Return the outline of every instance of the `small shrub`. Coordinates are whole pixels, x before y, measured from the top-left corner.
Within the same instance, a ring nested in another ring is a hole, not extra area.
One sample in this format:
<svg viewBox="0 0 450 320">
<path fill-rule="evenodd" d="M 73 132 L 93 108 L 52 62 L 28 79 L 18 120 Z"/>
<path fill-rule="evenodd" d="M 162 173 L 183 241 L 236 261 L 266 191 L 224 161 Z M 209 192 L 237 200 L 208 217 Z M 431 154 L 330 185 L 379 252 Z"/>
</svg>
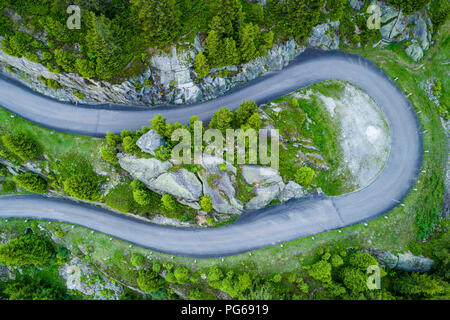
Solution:
<svg viewBox="0 0 450 320">
<path fill-rule="evenodd" d="M 294 178 L 296 182 L 305 188 L 309 188 L 310 185 L 315 176 L 315 174 L 314 170 L 308 167 L 301 167 L 296 173 Z"/>
<path fill-rule="evenodd" d="M 161 198 L 161 203 L 163 208 L 168 211 L 171 212 L 175 211 L 177 207 L 177 203 L 173 196 L 169 194 L 164 194 Z"/>
<path fill-rule="evenodd" d="M 20 187 L 30 192 L 42 194 L 47 192 L 48 190 L 48 186 L 47 181 L 38 175 L 33 173 L 22 173 L 24 174 L 19 174 L 13 177 L 14 180 L 19 186 Z"/>
<path fill-rule="evenodd" d="M 200 205 L 202 210 L 206 212 L 209 212 L 213 210 L 212 201 L 211 197 L 208 195 L 203 195 L 200 200 Z"/>
<path fill-rule="evenodd" d="M 3 192 L 8 193 L 14 193 L 16 190 L 16 183 L 15 185 L 14 181 L 8 180 L 4 181 L 3 181 L 1 185 L 2 187 Z"/>
<path fill-rule="evenodd" d="M 133 253 L 131 257 L 131 262 L 133 266 L 138 267 L 139 267 L 143 265 L 145 261 L 145 257 L 142 255 L 138 253 Z"/>
<path fill-rule="evenodd" d="M 102 147 L 100 151 L 101 151 L 100 156 L 101 154 L 102 159 L 108 162 L 113 164 L 117 164 L 118 160 L 117 155 L 117 151 L 115 148 L 107 146 L 103 147 Z"/>
<path fill-rule="evenodd" d="M 35 158 L 40 155 L 41 149 L 39 145 L 35 141 L 24 134 L 20 133 L 16 134 L 6 134 L 1 137 L 1 140 L 4 146 L 12 153 L 16 156 L 20 158 L 22 161 L 27 162 Z"/>
<path fill-rule="evenodd" d="M 92 175 L 79 174 L 81 175 L 75 175 L 71 177 L 64 182 L 64 189 L 69 195 L 82 200 L 96 201 L 100 200 L 101 196 L 100 189 L 98 185 L 98 178 Z"/>
<path fill-rule="evenodd" d="M 115 147 L 121 143 L 121 137 L 111 132 L 107 132 L 106 136 L 106 140 L 107 144 L 111 147 Z"/>
</svg>

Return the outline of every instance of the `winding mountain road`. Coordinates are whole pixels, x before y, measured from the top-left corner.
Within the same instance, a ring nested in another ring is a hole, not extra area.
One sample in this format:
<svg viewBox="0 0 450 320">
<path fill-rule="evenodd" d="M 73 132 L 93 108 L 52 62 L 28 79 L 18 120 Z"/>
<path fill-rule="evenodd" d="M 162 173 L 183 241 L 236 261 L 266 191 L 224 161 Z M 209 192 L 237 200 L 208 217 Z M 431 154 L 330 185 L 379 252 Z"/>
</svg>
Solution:
<svg viewBox="0 0 450 320">
<path fill-rule="evenodd" d="M 108 131 L 119 132 L 123 129 L 135 130 L 148 123 L 153 116 L 160 113 L 171 121 L 187 122 L 192 115 L 197 115 L 201 120 L 208 121 L 214 112 L 224 106 L 235 110 L 243 100 L 253 100 L 259 103 L 267 102 L 298 89 L 324 80 L 339 79 L 350 82 L 366 91 L 378 104 L 386 116 L 391 136 L 391 146 L 389 158 L 382 172 L 369 186 L 352 193 L 335 197 L 316 195 L 244 214 L 233 224 L 214 229 L 178 228 L 156 225 L 98 208 L 66 200 L 48 198 L 37 196 L 0 196 L 0 218 L 22 218 L 41 219 L 66 222 L 84 226 L 150 249 L 171 254 L 196 258 L 209 258 L 234 255 L 310 235 L 347 226 L 376 218 L 391 210 L 403 200 L 416 181 L 422 162 L 422 140 L 419 123 L 412 107 L 402 92 L 390 78 L 371 62 L 358 55 L 346 54 L 338 51 L 324 52 L 313 50 L 301 55 L 283 70 L 266 75 L 239 87 L 215 100 L 188 106 L 165 106 L 148 109 L 116 105 L 89 106 L 58 102 L 33 92 L 19 83 L 0 77 L 0 105 L 24 118 L 49 128 L 65 132 L 94 136 L 103 136 Z"/>
</svg>

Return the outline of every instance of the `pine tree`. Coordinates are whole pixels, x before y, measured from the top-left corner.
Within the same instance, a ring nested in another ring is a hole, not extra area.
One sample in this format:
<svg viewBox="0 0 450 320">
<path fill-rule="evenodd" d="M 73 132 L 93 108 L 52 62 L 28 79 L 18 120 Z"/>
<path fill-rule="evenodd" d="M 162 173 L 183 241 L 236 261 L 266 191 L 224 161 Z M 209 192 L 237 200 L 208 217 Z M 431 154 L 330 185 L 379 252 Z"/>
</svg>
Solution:
<svg viewBox="0 0 450 320">
<path fill-rule="evenodd" d="M 136 17 L 137 21 L 141 28 L 141 35 L 147 45 L 161 47 L 170 43 L 178 37 L 181 29 L 180 19 L 181 13 L 175 0 L 167 0 L 163 1 L 157 0 L 132 0 L 132 11 Z"/>
<path fill-rule="evenodd" d="M 121 45 L 121 35 L 119 30 L 109 19 L 102 15 L 98 17 L 93 13 L 91 12 L 89 16 L 89 26 L 86 38 L 88 50 L 93 53 L 96 58 L 96 73 L 100 79 L 108 80 L 121 69 L 122 65 L 120 57 L 122 56 Z"/>
<path fill-rule="evenodd" d="M 239 63 L 240 59 L 239 51 L 237 49 L 235 40 L 231 38 L 226 38 L 224 42 L 225 64 L 226 65 L 234 65 Z"/>
<path fill-rule="evenodd" d="M 207 59 L 203 53 L 204 52 L 199 52 L 196 56 L 194 62 L 194 68 L 199 78 L 202 78 L 207 76 L 210 70 Z"/>
<path fill-rule="evenodd" d="M 252 26 L 254 25 L 250 23 L 244 25 L 240 33 L 240 47 L 241 61 L 244 63 L 250 61 L 258 56 L 258 52 L 256 42 L 258 30 L 257 26 Z"/>
<path fill-rule="evenodd" d="M 218 67 L 223 66 L 223 61 L 222 42 L 220 38 L 215 30 L 211 30 L 209 33 L 208 37 L 206 39 L 206 44 L 205 48 L 207 52 L 208 56 L 208 61 L 210 65 L 214 67 Z"/>
</svg>

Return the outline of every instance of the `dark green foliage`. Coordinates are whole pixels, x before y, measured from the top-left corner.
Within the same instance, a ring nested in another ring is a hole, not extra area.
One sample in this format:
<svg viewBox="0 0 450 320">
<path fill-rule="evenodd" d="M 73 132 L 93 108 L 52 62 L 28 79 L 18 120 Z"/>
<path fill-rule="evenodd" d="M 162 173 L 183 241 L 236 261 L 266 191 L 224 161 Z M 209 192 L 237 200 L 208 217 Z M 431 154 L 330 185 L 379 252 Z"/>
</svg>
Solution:
<svg viewBox="0 0 450 320">
<path fill-rule="evenodd" d="M 11 266 L 19 266 L 32 265 L 41 266 L 47 264 L 54 253 L 54 249 L 50 241 L 31 233 L 11 240 L 8 243 L 0 245 L 0 264 Z"/>
<path fill-rule="evenodd" d="M 100 201 L 101 195 L 99 185 L 99 180 L 96 176 L 84 174 L 78 174 L 71 177 L 64 182 L 64 189 L 69 195 L 81 200 Z"/>
<path fill-rule="evenodd" d="M 126 58 L 123 54 L 122 50 L 124 49 L 123 44 L 125 35 L 116 22 L 111 20 L 104 16 L 97 17 L 94 13 L 90 13 L 89 18 L 89 25 L 88 32 L 86 36 L 87 46 L 90 48 L 91 56 L 95 57 L 96 65 L 96 74 L 101 79 L 109 80 L 121 70 L 127 62 Z"/>
<path fill-rule="evenodd" d="M 13 179 L 16 182 L 18 186 L 30 192 L 34 193 L 38 193 L 42 194 L 47 192 L 48 190 L 48 186 L 47 181 L 40 176 L 36 174 L 32 173 L 24 173 L 16 175 Z"/>
<path fill-rule="evenodd" d="M 1 183 L 2 191 L 6 193 L 14 193 L 16 190 L 16 183 L 15 185 L 14 181 L 8 180 L 6 180 Z"/>
<path fill-rule="evenodd" d="M 1 141 L 4 147 L 5 147 L 12 153 L 16 156 L 20 158 L 23 162 L 27 162 L 34 159 L 41 154 L 41 149 L 39 145 L 33 140 L 24 134 L 20 133 L 14 134 L 6 134 L 1 137 Z"/>
<path fill-rule="evenodd" d="M 405 14 L 409 14 L 420 10 L 426 6 L 430 1 L 431 0 L 413 0 L 415 1 L 407 0 L 386 0 L 389 5 L 397 7 L 402 9 Z"/>
<path fill-rule="evenodd" d="M 445 288 L 446 284 L 441 281 L 434 278 L 434 277 L 427 274 L 412 273 L 411 275 L 404 274 L 397 278 L 393 285 L 393 289 L 396 293 L 406 297 L 414 299 L 423 298 L 429 298 L 438 296 L 445 292 Z"/>
<path fill-rule="evenodd" d="M 236 127 L 240 127 L 240 126 L 245 124 L 254 113 L 257 112 L 258 108 L 257 104 L 255 102 L 251 101 L 244 101 L 235 112 L 234 115 L 235 123 Z"/>
<path fill-rule="evenodd" d="M 432 0 L 430 3 L 430 8 L 429 12 L 431 17 L 432 22 L 434 26 L 434 30 L 437 31 L 437 28 L 446 20 L 449 15 L 450 11 L 450 2 L 447 0 Z"/>
<path fill-rule="evenodd" d="M 159 0 L 132 0 L 132 11 L 140 26 L 141 35 L 147 46 L 151 47 L 155 46 L 162 47 L 170 43 L 179 36 L 180 28 L 180 19 L 181 13 L 175 0 L 157 1 Z"/>
<path fill-rule="evenodd" d="M 36 272 L 37 274 L 32 276 L 28 275 L 18 275 L 16 279 L 7 281 L 4 285 L 4 287 L 1 293 L 9 300 L 69 300 L 70 298 L 66 288 L 64 287 L 62 283 L 56 282 Z"/>
<path fill-rule="evenodd" d="M 133 198 L 134 198 L 135 202 L 142 206 L 146 206 L 158 204 L 160 201 L 161 196 L 150 190 L 145 186 L 145 184 L 138 180 L 133 180 L 131 184 Z"/>
</svg>

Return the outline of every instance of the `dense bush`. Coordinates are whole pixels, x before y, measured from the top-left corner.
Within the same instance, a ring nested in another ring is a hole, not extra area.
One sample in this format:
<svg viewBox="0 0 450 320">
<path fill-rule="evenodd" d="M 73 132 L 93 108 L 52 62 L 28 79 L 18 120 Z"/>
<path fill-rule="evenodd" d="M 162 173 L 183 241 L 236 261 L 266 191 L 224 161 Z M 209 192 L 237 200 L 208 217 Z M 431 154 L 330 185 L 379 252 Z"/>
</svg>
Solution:
<svg viewBox="0 0 450 320">
<path fill-rule="evenodd" d="M 34 159 L 41 154 L 41 149 L 39 145 L 32 139 L 22 133 L 15 134 L 6 134 L 1 137 L 1 140 L 4 146 L 12 153 L 16 156 L 20 158 L 24 162 L 26 162 Z"/>
<path fill-rule="evenodd" d="M 426 6 L 430 1 L 431 0 L 416 0 L 412 1 L 408 0 L 386 0 L 389 5 L 397 7 L 402 9 L 405 14 L 409 14 L 420 10 Z"/>
<path fill-rule="evenodd" d="M 4 284 L 4 288 L 1 292 L 7 299 L 12 300 L 68 300 L 71 298 L 66 289 L 62 283 L 53 281 L 47 277 L 41 273 L 30 275 L 19 275 L 13 280 L 9 280 Z"/>
<path fill-rule="evenodd" d="M 170 212 L 174 212 L 177 209 L 178 205 L 175 199 L 172 195 L 168 194 L 164 194 L 161 198 L 161 203 L 163 208 L 166 210 Z"/>
<path fill-rule="evenodd" d="M 107 144 L 111 147 L 115 147 L 121 143 L 121 137 L 111 132 L 107 132 L 106 137 Z"/>
<path fill-rule="evenodd" d="M 225 107 L 221 108 L 221 109 L 214 113 L 209 125 L 211 129 L 212 128 L 220 130 L 223 134 L 225 134 L 227 129 L 229 129 L 233 128 L 233 124 L 234 118 L 233 112 L 229 109 Z"/>
<path fill-rule="evenodd" d="M 32 173 L 24 173 L 16 175 L 13 179 L 16 182 L 18 186 L 30 192 L 37 193 L 46 193 L 48 190 L 48 186 L 47 181 L 40 176 L 36 174 Z"/>
<path fill-rule="evenodd" d="M 114 147 L 105 146 L 100 149 L 100 154 L 102 158 L 102 159 L 113 164 L 117 164 L 118 160 L 117 155 L 117 149 L 113 148 Z"/>
<path fill-rule="evenodd" d="M 51 242 L 46 239 L 33 234 L 28 234 L 11 240 L 8 243 L 0 245 L 0 264 L 11 266 L 18 266 L 33 265 L 40 266 L 48 264 L 54 252 L 54 248 L 51 243 Z"/>
<path fill-rule="evenodd" d="M 450 2 L 447 0 L 432 0 L 430 4 L 430 10 L 429 10 L 432 22 L 434 26 L 434 31 L 437 31 L 437 28 L 446 20 L 449 15 L 450 11 Z"/>
<path fill-rule="evenodd" d="M 132 190 L 129 184 L 123 183 L 119 183 L 118 185 L 111 189 L 105 197 L 105 203 L 110 207 L 118 210 L 125 213 L 128 212 L 132 212 L 136 208 L 136 204 L 133 198 Z"/>
<path fill-rule="evenodd" d="M 294 177 L 295 181 L 296 182 L 305 188 L 309 188 L 310 185 L 315 176 L 315 174 L 314 170 L 308 167 L 302 167 L 296 172 Z"/>
<path fill-rule="evenodd" d="M 8 180 L 6 180 L 1 183 L 2 191 L 6 193 L 14 193 L 16 190 L 16 183 L 15 185 L 14 181 Z"/>
<path fill-rule="evenodd" d="M 208 195 L 203 195 L 200 200 L 200 205 L 202 210 L 206 212 L 209 212 L 213 210 L 212 201 L 211 197 Z"/>
<path fill-rule="evenodd" d="M 148 293 L 156 292 L 163 288 L 165 282 L 163 278 L 162 278 L 156 273 L 152 271 L 148 270 L 140 270 L 138 275 L 137 282 L 139 288 L 145 292 L 150 292 Z"/>
<path fill-rule="evenodd" d="M 132 265 L 138 267 L 142 266 L 145 262 L 145 257 L 142 255 L 138 253 L 133 253 L 131 257 L 131 261 Z"/>
<path fill-rule="evenodd" d="M 83 174 L 79 174 L 71 177 L 64 182 L 64 189 L 69 195 L 82 200 L 99 201 L 101 197 L 98 178 L 96 176 Z"/>
</svg>

